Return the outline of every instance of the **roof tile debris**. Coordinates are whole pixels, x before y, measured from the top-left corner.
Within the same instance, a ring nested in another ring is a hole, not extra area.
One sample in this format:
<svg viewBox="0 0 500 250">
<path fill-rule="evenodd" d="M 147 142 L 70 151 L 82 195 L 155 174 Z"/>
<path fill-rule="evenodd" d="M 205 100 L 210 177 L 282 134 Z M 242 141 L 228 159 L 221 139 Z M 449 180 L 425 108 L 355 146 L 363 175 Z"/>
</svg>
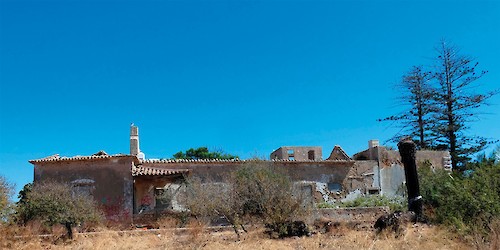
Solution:
<svg viewBox="0 0 500 250">
<path fill-rule="evenodd" d="M 109 155 L 103 150 L 101 150 L 97 152 L 93 154 L 91 155 L 93 156 L 102 156 Z"/>
</svg>

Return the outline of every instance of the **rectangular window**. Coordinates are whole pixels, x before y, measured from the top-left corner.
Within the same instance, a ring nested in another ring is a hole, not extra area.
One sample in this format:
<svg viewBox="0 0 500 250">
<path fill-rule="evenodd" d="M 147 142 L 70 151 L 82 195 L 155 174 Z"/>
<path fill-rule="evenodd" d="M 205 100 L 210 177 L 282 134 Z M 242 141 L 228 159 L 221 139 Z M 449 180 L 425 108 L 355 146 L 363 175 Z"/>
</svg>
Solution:
<svg viewBox="0 0 500 250">
<path fill-rule="evenodd" d="M 92 194 L 92 186 L 88 185 L 82 185 L 78 186 L 74 186 L 73 189 L 73 194 L 78 195 L 86 195 L 91 196 Z"/>
<path fill-rule="evenodd" d="M 96 182 L 90 179 L 79 179 L 71 182 L 72 188 L 72 194 L 75 195 L 85 195 L 92 196 L 93 194 L 93 190 L 95 189 L 94 184 Z"/>
<path fill-rule="evenodd" d="M 339 183 L 328 183 L 328 190 L 332 192 L 338 192 L 342 191 L 342 185 Z"/>
<path fill-rule="evenodd" d="M 372 195 L 379 194 L 379 189 L 368 189 L 368 194 Z"/>
<path fill-rule="evenodd" d="M 288 160 L 294 160 L 294 151 L 293 149 L 289 149 L 287 150 Z"/>
</svg>

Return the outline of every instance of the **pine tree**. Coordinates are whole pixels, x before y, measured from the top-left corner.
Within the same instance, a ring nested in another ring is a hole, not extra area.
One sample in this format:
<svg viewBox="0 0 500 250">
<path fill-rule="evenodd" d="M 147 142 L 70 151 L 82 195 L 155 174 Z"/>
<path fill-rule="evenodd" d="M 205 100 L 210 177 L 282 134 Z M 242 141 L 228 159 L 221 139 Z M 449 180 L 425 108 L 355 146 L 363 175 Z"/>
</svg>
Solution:
<svg viewBox="0 0 500 250">
<path fill-rule="evenodd" d="M 410 136 L 416 143 L 418 148 L 427 149 L 450 150 L 453 169 L 463 169 L 465 163 L 476 153 L 480 152 L 490 143 L 496 142 L 480 136 L 474 136 L 466 133 L 469 128 L 470 123 L 478 119 L 479 110 L 481 106 L 487 105 L 486 101 L 498 92 L 498 90 L 492 91 L 482 94 L 476 94 L 471 91 L 477 87 L 476 81 L 485 75 L 487 71 L 475 72 L 478 64 L 470 57 L 459 54 L 458 49 L 442 41 L 437 49 L 438 54 L 435 61 L 435 66 L 430 70 L 426 71 L 421 66 L 415 67 L 402 77 L 401 85 L 404 93 L 401 98 L 402 103 L 408 104 L 408 108 L 400 114 L 382 119 L 378 121 L 393 121 L 401 127 L 400 131 L 388 141 L 396 142 L 403 137 Z"/>
<path fill-rule="evenodd" d="M 470 57 L 459 54 L 459 49 L 446 43 L 446 41 L 442 41 L 440 45 L 437 49 L 438 55 L 436 59 L 436 64 L 432 75 L 436 85 L 433 98 L 437 106 L 436 115 L 437 121 L 435 130 L 439 135 L 437 142 L 441 147 L 449 150 L 451 156 L 453 168 L 463 168 L 465 162 L 470 159 L 471 155 L 480 151 L 491 141 L 483 137 L 477 136 L 470 136 L 465 133 L 469 126 L 470 122 L 477 120 L 478 108 L 486 104 L 486 100 L 495 95 L 499 91 L 491 91 L 484 94 L 476 94 L 469 91 L 475 87 L 472 84 L 486 74 L 486 71 L 476 72 L 477 63 Z"/>
<path fill-rule="evenodd" d="M 403 137 L 410 136 L 415 142 L 418 149 L 429 148 L 433 146 L 432 133 L 433 118 L 431 114 L 434 109 L 433 103 L 428 101 L 432 99 L 432 89 L 429 83 L 431 76 L 431 72 L 425 72 L 422 66 L 414 66 L 410 71 L 403 76 L 401 81 L 398 85 L 403 91 L 400 99 L 401 103 L 408 105 L 409 108 L 400 114 L 391 116 L 383 119 L 379 119 L 378 121 L 392 121 L 398 123 L 401 129 L 397 134 L 390 139 L 391 142 L 398 142 Z"/>
</svg>

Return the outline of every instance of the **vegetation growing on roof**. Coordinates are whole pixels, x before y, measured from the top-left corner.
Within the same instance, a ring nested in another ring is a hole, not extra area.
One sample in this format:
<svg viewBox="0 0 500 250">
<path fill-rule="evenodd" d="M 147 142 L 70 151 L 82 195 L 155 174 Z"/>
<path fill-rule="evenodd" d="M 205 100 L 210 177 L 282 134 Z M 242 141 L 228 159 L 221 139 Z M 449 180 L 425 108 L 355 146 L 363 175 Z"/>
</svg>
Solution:
<svg viewBox="0 0 500 250">
<path fill-rule="evenodd" d="M 209 151 L 208 147 L 200 147 L 195 149 L 193 148 L 188 149 L 184 152 L 180 151 L 173 155 L 174 160 L 175 159 L 188 159 L 192 160 L 205 159 L 234 159 L 239 158 L 238 156 L 225 153 L 221 150 Z"/>
</svg>

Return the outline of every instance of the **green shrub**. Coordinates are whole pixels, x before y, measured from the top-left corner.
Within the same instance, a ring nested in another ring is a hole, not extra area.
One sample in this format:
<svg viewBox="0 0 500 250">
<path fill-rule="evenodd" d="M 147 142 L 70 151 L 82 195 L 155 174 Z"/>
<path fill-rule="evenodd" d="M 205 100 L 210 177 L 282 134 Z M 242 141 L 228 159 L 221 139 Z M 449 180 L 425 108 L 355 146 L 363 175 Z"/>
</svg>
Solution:
<svg viewBox="0 0 500 250">
<path fill-rule="evenodd" d="M 11 198 L 14 192 L 14 185 L 8 182 L 5 177 L 1 176 L 0 177 L 0 224 L 7 221 L 12 213 L 13 213 L 13 204 L 11 200 Z"/>
<path fill-rule="evenodd" d="M 443 224 L 450 226 L 454 230 L 467 234 L 474 233 L 479 233 L 487 235 L 489 231 L 489 223 L 494 220 L 500 218 L 500 164 L 489 161 L 480 163 L 469 164 L 470 170 L 467 175 L 455 172 L 451 173 L 444 170 L 433 170 L 430 168 L 419 168 L 419 175 L 421 186 L 421 193 L 423 197 L 424 205 L 424 213 L 431 222 Z"/>
<path fill-rule="evenodd" d="M 268 229 L 275 230 L 279 236 L 287 235 L 286 228 L 294 221 L 305 215 L 309 212 L 309 208 L 298 190 L 294 189 L 293 183 L 287 175 L 278 171 L 271 165 L 261 161 L 253 161 L 247 163 L 242 167 L 226 178 L 225 183 L 202 183 L 201 180 L 192 178 L 188 180 L 188 195 L 186 204 L 189 209 L 194 215 L 205 216 L 224 216 L 233 226 L 236 232 L 239 236 L 236 226 L 241 226 L 244 219 L 251 219 L 259 221 L 268 227 Z"/>
<path fill-rule="evenodd" d="M 25 185 L 19 196 L 20 200 L 17 204 L 16 213 L 17 221 L 21 224 L 25 224 L 30 221 L 39 221 L 49 228 L 56 224 L 62 224 L 68 231 L 68 236 L 72 238 L 72 227 L 84 223 L 99 223 L 103 217 L 102 213 L 97 207 L 96 203 L 92 197 L 88 195 L 73 193 L 71 185 L 63 183 L 49 182 L 39 183 L 34 185 L 30 184 Z"/>
<path fill-rule="evenodd" d="M 320 203 L 318 203 L 317 202 L 316 207 L 321 209 L 322 208 L 336 208 L 340 206 L 335 203 L 323 202 Z"/>
<path fill-rule="evenodd" d="M 397 211 L 402 211 L 407 209 L 407 202 L 403 197 L 399 196 L 395 196 L 373 195 L 369 195 L 365 196 L 360 196 L 350 201 L 346 201 L 339 204 L 339 207 L 370 207 L 385 206 L 389 207 L 392 212 Z"/>
</svg>

